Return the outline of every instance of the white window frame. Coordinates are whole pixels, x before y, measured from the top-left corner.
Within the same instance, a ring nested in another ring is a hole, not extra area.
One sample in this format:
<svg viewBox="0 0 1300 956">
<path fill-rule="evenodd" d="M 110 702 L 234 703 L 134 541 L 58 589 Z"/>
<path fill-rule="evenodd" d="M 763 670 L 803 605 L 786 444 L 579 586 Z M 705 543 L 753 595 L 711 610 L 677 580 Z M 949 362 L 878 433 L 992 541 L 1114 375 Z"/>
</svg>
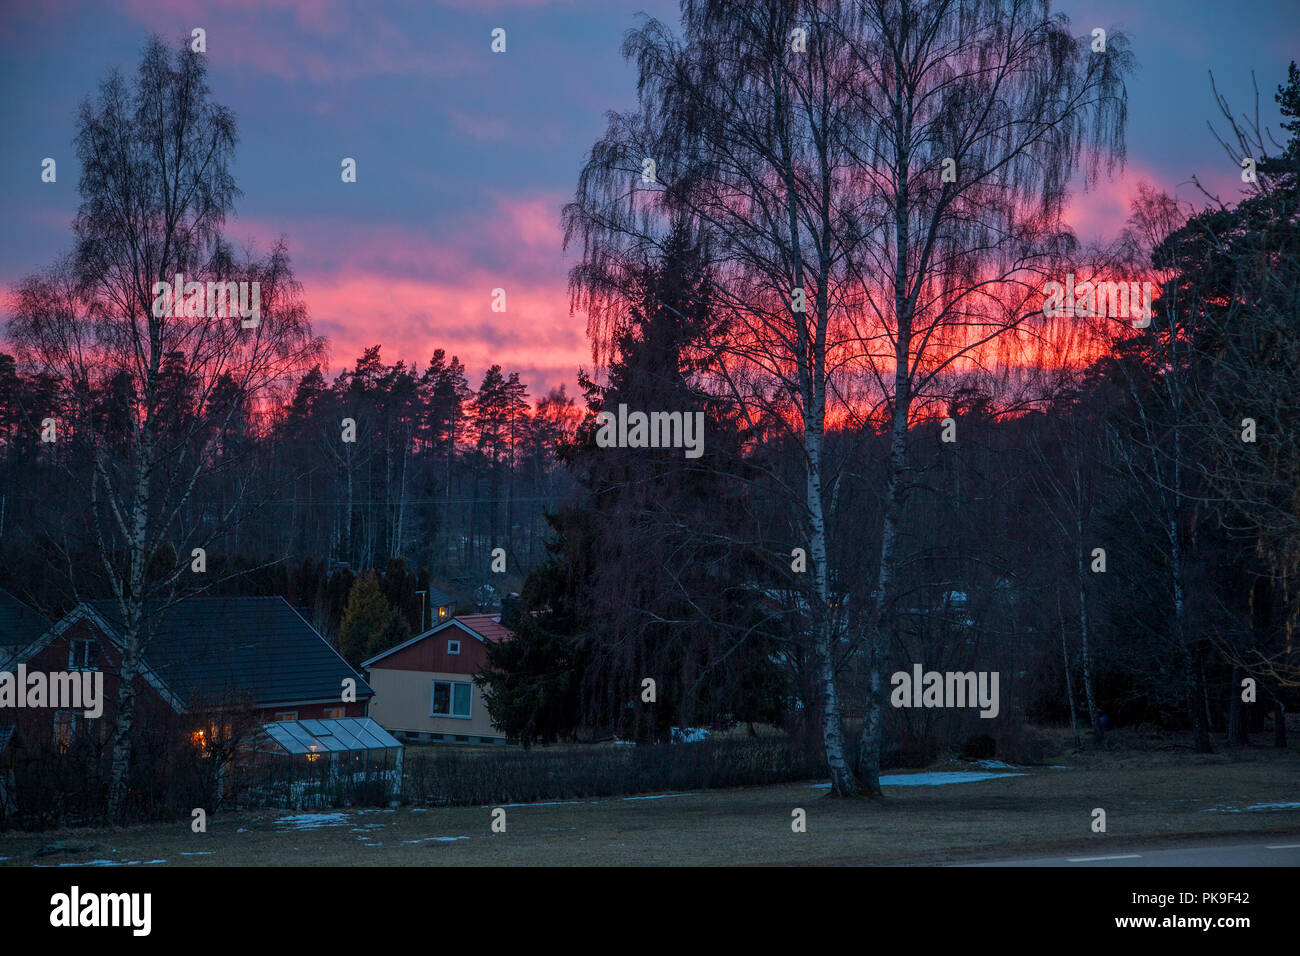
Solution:
<svg viewBox="0 0 1300 956">
<path fill-rule="evenodd" d="M 275 711 L 274 718 L 274 722 L 298 721 L 298 710 Z"/>
<path fill-rule="evenodd" d="M 94 671 L 98 669 L 93 663 L 85 662 L 87 657 L 92 658 L 96 656 L 98 642 L 92 638 L 73 638 L 68 641 L 69 662 L 68 669 L 71 672 Z M 78 661 L 77 651 L 79 647 L 83 649 L 88 648 L 88 652 L 81 655 L 83 661 Z"/>
<path fill-rule="evenodd" d="M 460 719 L 471 720 L 473 713 L 473 682 L 454 681 L 434 679 L 431 683 L 430 717 Z M 449 686 L 448 704 L 452 711 L 455 706 L 455 686 L 460 685 L 469 687 L 469 709 L 467 714 L 441 713 L 435 711 L 436 689 L 439 684 L 444 684 Z"/>
<path fill-rule="evenodd" d="M 449 656 L 459 656 L 461 652 L 461 640 L 449 639 L 448 642 L 447 652 Z"/>
<path fill-rule="evenodd" d="M 346 715 L 346 707 L 342 706 L 337 706 L 333 707 L 328 707 L 323 709 L 323 719 L 343 719 Z"/>
</svg>

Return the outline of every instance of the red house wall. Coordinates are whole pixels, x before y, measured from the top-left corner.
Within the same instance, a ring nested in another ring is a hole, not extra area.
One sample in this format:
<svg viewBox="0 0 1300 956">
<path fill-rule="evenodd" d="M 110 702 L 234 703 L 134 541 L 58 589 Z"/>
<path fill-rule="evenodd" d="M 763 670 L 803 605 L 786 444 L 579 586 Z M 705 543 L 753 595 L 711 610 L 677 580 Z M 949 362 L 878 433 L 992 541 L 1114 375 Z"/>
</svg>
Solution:
<svg viewBox="0 0 1300 956">
<path fill-rule="evenodd" d="M 264 723 L 274 722 L 276 718 L 276 714 L 288 711 L 296 711 L 298 720 L 315 719 L 325 719 L 325 710 L 344 707 L 344 717 L 366 717 L 366 702 L 360 702 L 320 704 L 290 704 L 269 708 L 264 708 L 259 711 L 259 720 Z"/>
<path fill-rule="evenodd" d="M 458 627 L 450 627 L 378 661 L 372 666 L 377 669 L 389 669 L 473 675 L 478 672 L 486 661 L 486 650 L 480 640 L 467 634 Z M 450 655 L 446 652 L 448 640 L 460 640 L 460 655 Z"/>
<path fill-rule="evenodd" d="M 120 669 L 121 655 L 117 648 L 100 633 L 98 629 L 83 620 L 75 623 L 24 664 L 27 672 L 69 672 L 69 650 L 71 640 L 91 639 L 96 641 L 95 668 L 103 673 L 102 712 L 100 718 L 86 719 L 84 726 L 105 740 L 110 736 L 116 716 L 121 682 L 116 675 Z M 173 709 L 142 676 L 137 679 L 135 711 L 137 726 L 164 731 L 180 723 Z M 52 739 L 55 717 L 59 707 L 30 708 L 24 707 L 0 709 L 0 722 L 15 723 L 23 733 L 42 739 Z M 17 664 L 11 668 L 17 674 Z"/>
</svg>

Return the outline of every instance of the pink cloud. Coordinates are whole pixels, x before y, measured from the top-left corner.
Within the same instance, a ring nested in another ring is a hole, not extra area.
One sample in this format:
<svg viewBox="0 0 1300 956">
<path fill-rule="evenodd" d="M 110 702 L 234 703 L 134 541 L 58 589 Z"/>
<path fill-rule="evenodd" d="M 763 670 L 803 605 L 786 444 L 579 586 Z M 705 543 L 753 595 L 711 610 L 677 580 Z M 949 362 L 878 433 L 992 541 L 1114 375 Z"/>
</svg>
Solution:
<svg viewBox="0 0 1300 956">
<path fill-rule="evenodd" d="M 335 218 L 290 219 L 238 218 L 227 223 L 227 237 L 264 253 L 281 233 L 288 237 L 290 251 L 317 332 L 329 337 L 333 372 L 350 366 L 364 347 L 379 343 L 388 363 L 400 359 L 423 366 L 437 347 L 461 357 L 475 386 L 488 366 L 497 362 L 510 371 L 519 371 L 535 396 L 562 382 L 572 389 L 578 365 L 591 364 L 583 317 L 569 314 L 566 264 L 561 253 L 560 194 L 492 195 L 488 212 L 464 214 L 443 225 L 437 237 L 425 229 L 379 222 L 357 222 Z M 507 313 L 492 313 L 492 289 L 505 288 Z"/>
<path fill-rule="evenodd" d="M 454 283 L 412 279 L 396 280 L 380 274 L 355 272 L 346 276 L 300 274 L 316 331 L 329 337 L 333 372 L 348 367 L 367 345 L 382 344 L 386 362 L 402 359 L 422 368 L 437 347 L 460 357 L 474 386 L 491 364 L 500 364 L 508 371 L 520 371 L 532 394 L 541 395 L 551 386 L 574 381 L 577 367 L 590 361 L 581 318 L 569 315 L 567 294 L 563 285 L 534 285 L 504 281 L 507 312 L 492 312 L 494 277 L 477 271 Z"/>
<path fill-rule="evenodd" d="M 306 79 L 319 84 L 343 83 L 370 76 L 403 75 L 436 78 L 459 76 L 473 68 L 475 59 L 463 44 L 446 42 L 433 51 L 421 45 L 415 37 L 370 8 L 361 13 L 351 4 L 335 0 L 120 0 L 122 10 L 168 40 L 188 35 L 195 26 L 206 29 L 208 49 L 216 67 L 252 68 L 288 81 Z M 268 24 L 268 14 L 292 13 L 297 30 L 279 30 Z M 322 39 L 339 43 L 332 52 L 322 48 Z"/>
<path fill-rule="evenodd" d="M 1152 170 L 1144 168 L 1130 160 L 1123 171 L 1108 179 L 1104 177 L 1089 191 L 1076 190 L 1071 196 L 1063 213 L 1063 220 L 1074 232 L 1081 243 L 1087 244 L 1094 241 L 1108 242 L 1117 238 L 1125 226 L 1131 211 L 1131 203 L 1138 195 L 1139 184 L 1144 182 L 1172 191 L 1172 185 L 1163 181 L 1164 177 Z"/>
</svg>

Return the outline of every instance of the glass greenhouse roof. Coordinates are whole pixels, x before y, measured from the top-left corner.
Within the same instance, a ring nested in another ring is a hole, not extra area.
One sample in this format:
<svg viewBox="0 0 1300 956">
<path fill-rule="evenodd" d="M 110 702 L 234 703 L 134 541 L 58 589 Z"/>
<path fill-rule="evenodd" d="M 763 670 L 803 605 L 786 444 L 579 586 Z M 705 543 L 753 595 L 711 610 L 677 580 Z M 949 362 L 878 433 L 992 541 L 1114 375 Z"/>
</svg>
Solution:
<svg viewBox="0 0 1300 956">
<path fill-rule="evenodd" d="M 287 753 L 299 754 L 351 752 L 377 750 L 401 749 L 403 745 L 371 718 L 340 718 L 342 719 L 283 721 L 263 725 L 264 732 Z"/>
</svg>

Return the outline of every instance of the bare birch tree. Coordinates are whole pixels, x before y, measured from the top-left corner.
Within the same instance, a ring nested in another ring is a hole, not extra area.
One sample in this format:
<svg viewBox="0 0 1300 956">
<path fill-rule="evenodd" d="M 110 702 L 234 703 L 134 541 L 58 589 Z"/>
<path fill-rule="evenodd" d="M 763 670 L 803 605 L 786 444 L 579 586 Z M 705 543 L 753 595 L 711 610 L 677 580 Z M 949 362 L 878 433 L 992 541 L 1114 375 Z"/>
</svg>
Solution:
<svg viewBox="0 0 1300 956">
<path fill-rule="evenodd" d="M 710 343 L 717 384 L 753 417 L 782 423 L 801 452 L 803 483 L 783 487 L 807 547 L 810 615 L 823 705 L 823 738 L 835 794 L 879 793 L 883 672 L 892 641 L 891 617 L 908 486 L 908 429 L 928 395 L 937 395 L 966 361 L 985 360 L 988 344 L 1030 319 L 1042 275 L 1068 247 L 1059 232 L 1061 205 L 1077 170 L 1089 176 L 1123 156 L 1125 38 L 1112 31 L 1099 53 L 1069 34 L 1067 22 L 1036 0 L 733 4 L 687 0 L 682 6 L 683 40 L 653 19 L 628 35 L 623 52 L 639 65 L 640 112 L 614 115 L 581 175 L 575 200 L 565 211 L 567 240 L 581 239 L 583 259 L 572 275 L 576 306 L 587 310 L 597 352 L 610 341 L 630 264 L 662 244 L 669 218 L 684 215 L 701 233 L 716 269 L 712 300 L 728 316 L 726 340 Z M 825 442 L 828 412 L 884 422 L 891 435 L 878 574 L 858 595 L 875 603 L 856 642 L 869 659 L 870 690 L 856 756 L 845 742 L 833 651 L 848 628 L 836 569 L 829 567 Z"/>
<path fill-rule="evenodd" d="M 46 275 L 24 281 L 9 331 L 26 364 L 58 378 L 69 408 L 65 434 L 77 450 L 75 482 L 85 496 L 84 526 L 123 624 L 120 685 L 113 731 L 108 814 L 117 819 L 128 797 L 137 690 L 152 619 L 202 576 L 191 578 L 194 549 L 220 539 L 261 495 L 256 478 L 221 442 L 231 424 L 242 416 L 256 424 L 269 394 L 320 356 L 282 243 L 265 261 L 237 260 L 220 233 L 238 191 L 229 171 L 236 139 L 235 117 L 210 99 L 203 56 L 183 45 L 174 57 L 157 36 L 145 48 L 134 86 L 115 70 L 80 108 L 76 146 L 82 166 L 75 255 Z M 209 316 L 207 282 L 232 282 L 259 282 L 260 317 Z M 129 383 L 125 434 L 108 441 L 98 404 L 109 383 Z M 177 273 L 203 286 L 203 303 L 189 296 L 158 309 L 155 283 L 173 284 Z M 218 477 L 235 484 L 221 509 L 193 509 L 199 492 Z M 185 409 L 174 407 L 175 381 L 184 382 Z"/>
</svg>

